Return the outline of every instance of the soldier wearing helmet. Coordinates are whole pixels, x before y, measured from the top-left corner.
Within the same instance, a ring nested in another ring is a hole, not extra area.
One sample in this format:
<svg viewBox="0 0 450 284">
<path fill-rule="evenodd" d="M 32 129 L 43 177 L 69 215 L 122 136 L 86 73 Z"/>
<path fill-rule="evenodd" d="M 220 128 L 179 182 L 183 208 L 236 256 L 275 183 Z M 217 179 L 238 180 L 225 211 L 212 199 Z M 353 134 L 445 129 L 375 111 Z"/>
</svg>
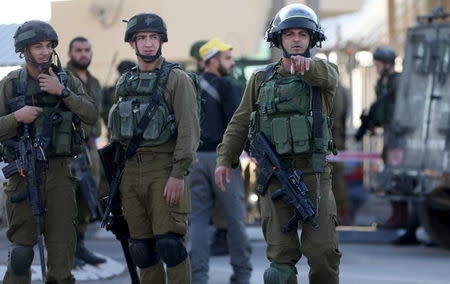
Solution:
<svg viewBox="0 0 450 284">
<path fill-rule="evenodd" d="M 376 48 L 373 54 L 373 60 L 376 71 L 379 77 L 375 87 L 376 101 L 371 105 L 369 115 L 370 127 L 382 127 L 384 144 L 382 156 L 385 164 L 387 161 L 386 146 L 396 140 L 395 134 L 390 124 L 393 116 L 397 88 L 400 82 L 400 73 L 396 72 L 394 68 L 396 56 L 395 51 L 389 47 L 381 46 Z M 391 201 L 391 216 L 378 226 L 385 228 L 397 228 L 406 227 L 408 220 L 408 206 L 407 202 L 399 201 Z"/>
<path fill-rule="evenodd" d="M 68 166 L 70 159 L 81 152 L 81 121 L 88 125 L 93 125 L 97 118 L 97 108 L 92 99 L 84 93 L 81 82 L 70 73 L 64 74 L 54 49 L 58 44 L 58 36 L 50 25 L 41 21 L 28 21 L 19 27 L 14 36 L 16 52 L 25 58 L 26 64 L 23 68 L 10 72 L 0 83 L 0 142 L 6 142 L 5 160 L 9 163 L 21 158 L 15 146 L 27 129 L 34 144 L 40 151 L 36 163 L 37 183 L 41 193 L 42 217 L 40 218 L 48 256 L 48 270 L 45 281 L 55 283 L 76 283 L 71 271 L 76 242 L 74 225 L 77 210 L 75 200 L 75 183 Z M 26 195 L 29 184 L 27 179 L 18 173 L 14 173 L 9 179 L 5 192 L 7 196 L 8 227 L 7 236 L 12 244 L 8 257 L 8 267 L 2 283 L 31 283 L 31 272 L 30 267 L 34 256 L 33 247 L 36 243 L 36 232 L 30 204 L 26 199 L 17 202 L 17 196 Z M 25 104 L 11 104 L 17 100 L 22 100 Z M 52 64 L 55 56 L 59 66 Z"/>
<path fill-rule="evenodd" d="M 167 274 L 168 283 L 191 283 L 190 261 L 183 240 L 187 230 L 187 215 L 191 210 L 190 192 L 187 183 L 188 170 L 195 157 L 200 135 L 195 86 L 189 76 L 176 65 L 167 61 L 161 56 L 163 44 L 168 41 L 166 26 L 162 18 L 155 14 L 145 13 L 133 16 L 127 23 L 125 40 L 133 49 L 137 57 L 138 65 L 122 75 L 116 86 L 117 103 L 111 108 L 108 125 L 111 133 L 111 139 L 128 146 L 131 138 L 141 132 L 135 155 L 126 161 L 120 186 L 124 216 L 130 232 L 130 255 L 140 270 L 141 283 L 165 283 Z M 156 110 L 148 123 L 140 125 L 141 118 L 149 107 Z"/>
<path fill-rule="evenodd" d="M 217 166 L 215 172 L 216 184 L 225 191 L 223 177 L 226 183 L 230 182 L 231 167 L 236 166 L 247 139 L 247 132 L 249 140 L 258 132 L 263 132 L 286 165 L 292 170 L 299 169 L 303 172 L 304 181 L 309 189 L 307 196 L 318 212 L 315 218 L 320 228 L 314 230 L 310 224 L 302 224 L 301 243 L 296 230 L 284 233 L 281 229 L 295 213 L 293 207 L 281 200 L 272 201 L 271 194 L 281 186 L 276 178 L 271 179 L 266 190 L 260 193 L 263 234 L 267 243 L 267 257 L 271 263 L 264 273 L 264 284 L 297 283 L 295 265 L 303 254 L 310 264 L 309 283 L 339 283 L 339 266 L 341 254 L 338 245 L 335 199 L 331 190 L 331 168 L 324 157 L 335 148 L 331 135 L 331 121 L 329 117 L 338 80 L 338 67 L 327 61 L 311 57 L 311 47 L 320 46 L 325 37 L 318 24 L 316 14 L 307 6 L 300 4 L 292 4 L 284 7 L 276 14 L 267 31 L 267 41 L 273 46 L 283 50 L 283 59 L 254 72 L 249 81 L 240 105 L 229 123 L 222 142 L 217 148 Z"/>
<path fill-rule="evenodd" d="M 199 74 L 203 73 L 205 66 L 204 60 L 202 58 L 199 51 L 202 46 L 208 42 L 207 40 L 198 40 L 191 45 L 190 52 L 190 56 L 195 59 L 197 70 L 196 69 L 197 74 Z"/>
</svg>

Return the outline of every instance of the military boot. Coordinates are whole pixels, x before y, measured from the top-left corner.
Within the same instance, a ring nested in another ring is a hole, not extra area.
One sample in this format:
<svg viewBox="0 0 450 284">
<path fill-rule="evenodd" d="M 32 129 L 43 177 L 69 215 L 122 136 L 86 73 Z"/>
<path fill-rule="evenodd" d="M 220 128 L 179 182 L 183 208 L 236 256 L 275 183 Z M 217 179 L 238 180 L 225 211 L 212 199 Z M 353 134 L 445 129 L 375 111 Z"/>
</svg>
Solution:
<svg viewBox="0 0 450 284">
<path fill-rule="evenodd" d="M 84 238 L 84 233 L 77 233 L 77 242 L 75 254 L 75 257 L 80 259 L 86 263 L 89 264 L 93 265 L 97 265 L 106 262 L 106 259 L 96 256 L 85 247 Z"/>
<path fill-rule="evenodd" d="M 227 230 L 221 229 L 216 229 L 213 239 L 213 240 L 210 246 L 210 255 L 213 256 L 219 256 L 228 255 L 229 253 L 227 238 Z"/>
<path fill-rule="evenodd" d="M 280 284 L 297 283 L 295 279 L 296 278 L 292 279 L 295 274 L 295 272 L 291 266 L 286 264 L 272 263 L 271 264 L 269 268 L 265 270 L 263 278 L 264 280 L 264 284 Z"/>
<path fill-rule="evenodd" d="M 75 256 L 74 257 L 73 264 L 72 268 L 75 269 L 81 268 L 82 266 L 86 265 L 86 262 Z"/>
<path fill-rule="evenodd" d="M 391 229 L 402 228 L 406 227 L 408 220 L 408 204 L 407 202 L 399 201 L 393 201 L 391 202 L 392 208 L 392 214 L 388 220 L 383 223 L 378 225 L 378 227 L 382 228 Z"/>
</svg>

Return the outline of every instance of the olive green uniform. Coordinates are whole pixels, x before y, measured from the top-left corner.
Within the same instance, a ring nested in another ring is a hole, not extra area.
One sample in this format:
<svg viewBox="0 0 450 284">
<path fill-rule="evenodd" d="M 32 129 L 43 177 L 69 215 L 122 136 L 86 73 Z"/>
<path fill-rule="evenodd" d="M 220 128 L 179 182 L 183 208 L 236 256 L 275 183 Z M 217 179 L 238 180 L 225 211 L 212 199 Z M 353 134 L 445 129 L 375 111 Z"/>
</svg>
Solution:
<svg viewBox="0 0 450 284">
<path fill-rule="evenodd" d="M 200 129 L 197 111 L 197 103 L 195 89 L 192 81 L 184 71 L 175 68 L 170 71 L 164 97 L 168 109 L 173 111 L 177 135 L 167 137 L 167 128 L 160 129 L 164 123 L 157 113 L 144 131 L 144 138 L 135 155 L 126 162 L 121 182 L 120 189 L 124 216 L 130 229 L 131 240 L 147 240 L 150 244 L 150 254 L 154 255 L 160 238 L 170 234 L 178 236 L 185 236 L 187 228 L 187 215 L 192 210 L 187 178 L 188 169 L 193 161 L 199 142 Z M 132 129 L 128 129 L 131 123 L 136 124 L 140 119 L 138 114 L 143 112 L 146 106 L 135 108 L 136 112 L 132 112 L 125 104 L 132 99 L 125 99 L 121 106 L 120 101 L 112 107 L 108 124 L 113 140 L 123 140 L 124 135 L 133 133 Z M 180 202 L 173 206 L 168 206 L 163 195 L 164 189 L 169 177 L 184 179 L 185 188 L 183 197 Z M 185 258 L 182 262 L 174 266 L 168 264 L 166 260 L 161 256 L 167 265 L 167 275 L 168 283 L 191 283 L 189 258 Z M 158 257 L 155 262 L 140 268 L 141 283 L 165 283 L 165 274 L 162 262 Z M 148 78 L 154 78 L 156 72 L 141 72 L 136 68 L 123 75 L 119 80 L 116 91 L 117 95 L 121 98 L 122 88 L 133 87 L 139 82 L 139 77 Z M 161 57 L 156 61 L 157 65 L 156 71 L 160 69 L 165 59 Z M 141 93 L 139 98 L 151 97 L 152 93 Z M 133 119 L 127 122 L 124 118 L 134 114 Z M 140 92 L 135 87 L 131 93 Z M 146 140 L 146 132 L 152 139 Z"/>
<path fill-rule="evenodd" d="M 101 103 L 101 87 L 99 82 L 88 70 L 87 75 L 87 82 L 85 82 L 78 77 L 74 69 L 73 65 L 69 62 L 66 69 L 70 71 L 81 81 L 86 92 L 95 102 L 99 110 L 99 114 L 96 122 L 93 126 L 82 124 L 87 140 L 87 148 L 88 146 L 92 164 L 91 171 L 97 186 L 99 186 L 101 174 L 100 169 L 100 160 L 98 154 L 97 148 L 94 140 L 101 135 L 101 123 L 100 116 L 102 108 Z M 77 189 L 76 198 L 78 211 L 77 222 L 77 232 L 84 233 L 86 232 L 90 221 L 90 213 L 86 203 L 80 191 Z"/>
<path fill-rule="evenodd" d="M 337 150 L 345 150 L 346 127 L 345 123 L 347 116 L 349 101 L 349 91 L 339 83 L 333 101 L 332 117 L 334 118 L 333 123 L 333 137 Z M 333 165 L 332 188 L 336 201 L 338 212 L 349 213 L 351 204 L 344 175 L 344 162 L 335 162 Z"/>
<path fill-rule="evenodd" d="M 286 122 L 291 121 L 306 126 L 307 114 L 290 116 L 280 115 L 275 111 L 272 116 L 268 116 L 267 111 L 286 109 L 286 103 L 291 107 L 303 107 L 303 111 L 307 110 L 310 103 L 307 95 L 310 85 L 319 87 L 322 101 L 323 113 L 329 116 L 332 106 L 332 99 L 335 92 L 338 78 L 337 66 L 325 61 L 313 58 L 310 65 L 310 69 L 302 76 L 298 75 L 291 75 L 278 64 L 270 82 L 265 80 L 265 72 L 255 72 L 251 77 L 248 83 L 241 103 L 230 122 L 225 133 L 223 141 L 217 148 L 217 166 L 231 167 L 237 164 L 239 156 L 243 149 L 247 138 L 247 133 L 254 131 L 254 124 L 259 123 L 262 132 L 269 136 L 284 160 L 292 169 L 299 168 L 304 172 L 304 180 L 309 189 L 308 196 L 312 202 L 316 199 L 316 180 L 312 167 L 312 158 L 311 153 L 307 153 L 309 140 L 306 144 L 304 140 L 309 138 L 310 128 L 292 127 L 292 131 L 301 131 L 295 135 L 296 143 L 284 143 L 292 137 L 286 134 L 287 128 Z M 294 266 L 303 254 L 308 258 L 310 283 L 338 283 L 339 266 L 341 254 L 338 248 L 338 239 L 336 231 L 336 207 L 334 197 L 331 190 L 331 183 L 330 166 L 325 164 L 324 172 L 320 175 L 320 183 L 321 195 L 317 219 L 319 226 L 319 230 L 313 230 L 310 225 L 304 225 L 300 241 L 296 231 L 288 233 L 282 233 L 281 229 L 294 214 L 293 208 L 281 200 L 271 201 L 270 194 L 280 187 L 277 179 L 272 179 L 267 191 L 261 198 L 262 229 L 267 245 L 267 255 L 272 267 L 277 267 L 283 270 L 288 266 L 289 283 L 296 283 L 294 271 Z M 260 99 L 267 99 L 272 97 L 274 105 L 256 105 Z M 305 154 L 281 154 L 291 151 L 293 146 L 299 151 L 306 150 Z M 273 99 L 279 95 L 287 94 L 291 97 L 286 102 L 281 98 Z M 257 123 L 255 119 L 256 111 L 265 112 Z M 263 120 L 268 117 L 272 117 L 272 128 Z M 268 91 L 269 86 L 278 90 L 272 92 Z"/>
<path fill-rule="evenodd" d="M 49 147 L 47 155 L 48 162 L 41 174 L 41 190 L 42 202 L 46 209 L 42 222 L 42 229 L 48 254 L 47 263 L 48 270 L 46 283 L 74 283 L 75 281 L 71 273 L 74 251 L 76 243 L 75 232 L 75 220 L 77 212 L 75 200 L 75 193 L 76 183 L 75 178 L 71 175 L 68 165 L 71 159 L 70 154 L 57 155 L 48 153 L 56 152 L 54 144 Z M 8 226 L 7 236 L 13 246 L 34 246 L 36 242 L 36 234 L 30 205 L 28 201 L 23 201 L 16 203 L 10 202 L 11 195 L 23 193 L 26 189 L 26 179 L 17 174 L 10 178 L 6 189 L 7 201 L 6 205 Z M 20 72 L 25 72 L 27 85 L 27 93 L 39 93 L 39 82 L 28 75 L 25 67 L 8 74 L 0 83 L 0 141 L 12 138 L 19 134 L 18 130 L 19 124 L 14 118 L 13 114 L 8 112 L 6 101 L 14 96 L 13 80 L 18 80 Z M 97 117 L 97 110 L 93 101 L 85 95 L 81 82 L 69 73 L 68 78 L 68 86 L 71 91 L 71 95 L 62 99 L 69 112 L 76 114 L 84 123 L 93 124 Z M 9 267 L 4 278 L 4 283 L 31 283 L 31 270 L 26 271 L 25 275 L 16 275 Z M 43 112 L 32 125 L 36 125 L 45 113 L 45 107 Z M 45 94 L 43 98 L 52 98 L 50 94 Z M 54 135 L 54 139 L 58 139 L 58 135 Z M 73 125 L 69 122 L 69 126 Z"/>
</svg>

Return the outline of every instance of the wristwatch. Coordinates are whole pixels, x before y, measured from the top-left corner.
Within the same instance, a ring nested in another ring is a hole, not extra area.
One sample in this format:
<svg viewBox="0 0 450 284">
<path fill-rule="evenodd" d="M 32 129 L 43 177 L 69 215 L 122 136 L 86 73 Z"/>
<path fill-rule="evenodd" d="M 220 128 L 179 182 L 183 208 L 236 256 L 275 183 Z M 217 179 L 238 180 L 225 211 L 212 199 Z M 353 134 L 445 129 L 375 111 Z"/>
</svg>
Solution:
<svg viewBox="0 0 450 284">
<path fill-rule="evenodd" d="M 61 96 L 62 98 L 66 98 L 71 95 L 71 92 L 69 88 L 65 87 L 61 92 Z"/>
</svg>

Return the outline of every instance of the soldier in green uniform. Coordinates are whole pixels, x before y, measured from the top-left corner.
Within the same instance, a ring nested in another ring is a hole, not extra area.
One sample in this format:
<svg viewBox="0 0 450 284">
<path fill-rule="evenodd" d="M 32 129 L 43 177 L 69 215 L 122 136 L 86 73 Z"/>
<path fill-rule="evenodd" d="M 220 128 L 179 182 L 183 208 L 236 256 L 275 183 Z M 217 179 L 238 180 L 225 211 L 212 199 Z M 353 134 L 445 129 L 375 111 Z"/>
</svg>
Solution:
<svg viewBox="0 0 450 284">
<path fill-rule="evenodd" d="M 68 54 L 70 59 L 67 65 L 66 69 L 70 71 L 81 81 L 86 92 L 94 101 L 98 107 L 99 113 L 96 123 L 92 126 L 82 124 L 86 138 L 86 146 L 89 152 L 91 164 L 92 164 L 91 171 L 98 188 L 100 181 L 100 163 L 97 150 L 96 139 L 101 133 L 101 122 L 100 118 L 101 108 L 101 87 L 99 82 L 88 70 L 93 54 L 91 44 L 85 37 L 76 37 L 70 41 Z M 91 217 L 86 201 L 78 189 L 76 195 L 78 212 L 77 223 L 77 243 L 75 255 L 74 266 L 80 266 L 86 263 L 94 265 L 104 263 L 106 259 L 96 256 L 85 247 L 85 236 Z"/>
<path fill-rule="evenodd" d="M 68 165 L 74 155 L 79 154 L 81 147 L 80 120 L 87 124 L 94 124 L 97 118 L 97 109 L 94 102 L 85 94 L 81 82 L 68 72 L 67 86 L 62 85 L 50 67 L 55 55 L 54 49 L 58 43 L 57 34 L 49 24 L 41 21 L 28 21 L 19 27 L 14 35 L 15 43 L 15 51 L 20 53 L 26 60 L 25 67 L 9 73 L 0 83 L 0 141 L 11 139 L 16 140 L 23 135 L 23 125 L 28 124 L 34 141 L 49 139 L 48 147 L 42 147 L 47 161 L 38 161 L 42 201 L 45 211 L 42 221 L 42 231 L 44 235 L 46 248 L 48 253 L 46 283 L 75 283 L 71 270 L 76 242 L 75 226 L 76 212 L 75 192 L 76 182 L 69 169 Z M 37 237 L 30 204 L 27 199 L 17 202 L 10 198 L 26 192 L 27 180 L 18 173 L 10 178 L 5 191 L 7 196 L 7 213 L 8 227 L 7 236 L 12 244 L 8 257 L 8 266 L 3 283 L 31 283 L 31 274 L 30 267 L 34 257 L 33 250 Z M 24 94 L 27 105 L 12 113 L 7 103 L 11 99 Z M 60 122 L 49 126 L 47 117 L 52 113 L 61 118 Z M 14 149 L 7 147 L 5 155 L 8 163 L 14 159 Z M 53 127 L 53 135 L 49 138 L 45 133 L 46 127 Z"/>
<path fill-rule="evenodd" d="M 324 60 L 310 57 L 310 49 L 325 39 L 313 10 L 303 4 L 291 4 L 281 9 L 271 23 L 267 32 L 267 40 L 274 46 L 283 49 L 283 57 L 280 61 L 261 70 L 255 71 L 249 80 L 241 103 L 227 127 L 222 143 L 217 148 L 218 155 L 215 176 L 217 185 L 225 190 L 223 181 L 230 183 L 231 167 L 237 165 L 239 156 L 243 149 L 249 132 L 250 139 L 257 132 L 262 131 L 275 146 L 283 161 L 293 169 L 302 169 L 305 182 L 309 189 L 308 197 L 318 208 L 317 220 L 319 227 L 316 231 L 308 224 L 304 224 L 300 240 L 296 230 L 284 234 L 281 229 L 294 214 L 294 209 L 280 198 L 273 202 L 269 196 L 281 185 L 276 179 L 272 178 L 266 193 L 261 196 L 261 210 L 263 234 L 267 243 L 267 256 L 271 264 L 264 274 L 264 283 L 297 283 L 295 266 L 302 255 L 306 256 L 310 267 L 309 278 L 311 284 L 331 284 L 339 282 L 339 266 L 341 254 L 338 248 L 338 243 L 335 199 L 331 190 L 330 166 L 325 162 L 325 157 L 332 145 L 330 130 L 331 124 L 328 116 L 331 112 L 333 98 L 338 80 L 338 71 L 335 65 Z M 316 126 L 322 134 L 320 139 L 313 132 L 314 123 L 311 111 L 323 123 Z M 320 106 L 321 112 L 315 108 L 311 109 L 311 105 Z"/>
<path fill-rule="evenodd" d="M 195 59 L 196 65 L 196 73 L 200 75 L 201 74 L 204 72 L 205 65 L 204 61 L 201 57 L 199 51 L 202 46 L 208 42 L 207 40 L 198 40 L 191 45 L 190 52 L 190 56 Z"/>
<path fill-rule="evenodd" d="M 397 88 L 400 82 L 400 73 L 396 72 L 394 68 L 396 55 L 394 50 L 385 46 L 376 48 L 373 54 L 374 64 L 379 78 L 375 87 L 376 100 L 371 106 L 369 114 L 369 125 L 372 127 L 383 127 L 383 150 L 382 157 L 385 164 L 387 163 L 387 156 L 386 147 L 396 141 L 396 138 L 391 123 L 393 115 Z M 406 226 L 408 219 L 408 206 L 407 202 L 401 201 L 391 201 L 392 211 L 391 216 L 383 223 L 378 227 L 389 228 L 400 228 Z"/>
<path fill-rule="evenodd" d="M 186 73 L 179 68 L 168 69 L 171 64 L 161 56 L 163 43 L 168 41 L 166 25 L 160 16 L 149 13 L 134 15 L 128 22 L 125 34 L 125 42 L 130 44 L 137 56 L 138 66 L 121 76 L 116 87 L 117 102 L 110 111 L 109 127 L 112 135 L 111 139 L 127 144 L 135 131 L 136 127 L 148 106 L 155 104 L 154 94 L 164 90 L 163 99 L 153 117 L 143 131 L 142 139 L 136 154 L 126 162 L 120 186 L 124 217 L 128 224 L 131 237 L 129 250 L 134 262 L 140 269 L 141 283 L 165 283 L 166 279 L 163 262 L 167 265 L 167 283 L 191 283 L 191 273 L 190 260 L 182 240 L 187 230 L 187 215 L 191 210 L 190 194 L 187 185 L 188 169 L 193 161 L 199 142 L 200 129 L 197 108 L 197 101 L 194 83 Z M 167 85 L 158 87 L 159 78 L 169 70 Z"/>
</svg>

